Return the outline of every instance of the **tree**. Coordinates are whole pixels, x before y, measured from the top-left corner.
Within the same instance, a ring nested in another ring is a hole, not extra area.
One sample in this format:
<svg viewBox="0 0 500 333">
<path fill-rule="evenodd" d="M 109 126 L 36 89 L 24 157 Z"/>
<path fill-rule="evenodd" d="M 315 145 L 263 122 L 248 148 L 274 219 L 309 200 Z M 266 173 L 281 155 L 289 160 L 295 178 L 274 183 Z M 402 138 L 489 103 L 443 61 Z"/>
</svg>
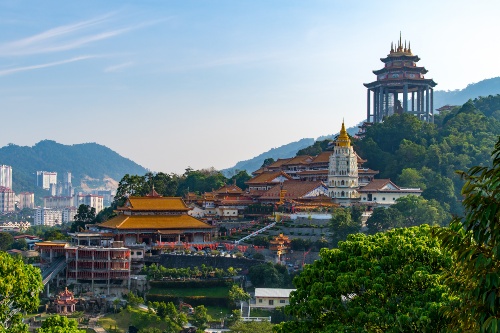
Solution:
<svg viewBox="0 0 500 333">
<path fill-rule="evenodd" d="M 336 208 L 332 214 L 332 218 L 329 225 L 330 229 L 333 234 L 332 238 L 334 247 L 338 242 L 346 239 L 349 234 L 356 233 L 360 231 L 362 225 L 360 220 L 354 220 L 352 217 L 350 208 Z"/>
<path fill-rule="evenodd" d="M 211 318 L 208 313 L 206 308 L 202 305 L 194 307 L 194 313 L 191 321 L 195 327 L 196 326 L 199 329 L 204 329 L 206 328 L 206 324 L 211 320 Z"/>
<path fill-rule="evenodd" d="M 349 235 L 346 241 L 340 242 L 337 249 L 321 249 L 320 259 L 305 268 L 294 280 L 297 290 L 291 293 L 290 305 L 284 309 L 294 319 L 278 325 L 276 332 L 444 332 L 447 322 L 439 308 L 450 301 L 447 290 L 441 279 L 441 271 L 450 267 L 451 260 L 441 248 L 438 240 L 431 235 L 431 227 L 425 225 L 417 227 L 396 229 L 370 236 L 359 234 Z"/>
<path fill-rule="evenodd" d="M 64 316 L 55 315 L 50 317 L 49 317 L 42 323 L 41 328 L 37 330 L 37 333 L 85 333 L 85 330 L 78 330 L 78 323 L 73 319 L 69 319 Z"/>
<path fill-rule="evenodd" d="M 263 167 L 267 167 L 269 165 L 273 164 L 275 162 L 274 158 L 270 157 L 268 158 L 267 158 L 264 160 L 262 165 L 261 168 Z"/>
<path fill-rule="evenodd" d="M 80 231 L 84 228 L 85 224 L 88 224 L 95 223 L 96 216 L 96 212 L 95 208 L 84 204 L 81 204 L 78 208 L 77 213 L 74 217 L 74 221 L 71 226 L 71 232 L 76 232 Z"/>
<path fill-rule="evenodd" d="M 244 190 L 249 186 L 245 183 L 252 178 L 247 172 L 246 170 L 236 170 L 237 172 L 236 174 L 232 176 L 229 180 L 230 184 L 234 182 L 237 186 L 243 190 Z"/>
<path fill-rule="evenodd" d="M 367 228 L 369 233 L 373 234 L 379 232 L 384 231 L 398 227 L 401 227 L 403 224 L 403 216 L 400 211 L 394 208 L 390 207 L 387 208 L 379 207 L 374 209 L 372 215 L 368 219 L 366 223 Z"/>
<path fill-rule="evenodd" d="M 234 303 L 236 303 L 240 301 L 247 301 L 250 299 L 250 295 L 242 289 L 242 288 L 235 284 L 234 283 L 229 291 L 229 300 Z"/>
<path fill-rule="evenodd" d="M 439 203 L 435 200 L 427 200 L 421 196 L 408 195 L 397 199 L 395 204 L 392 207 L 400 212 L 403 218 L 402 225 L 407 227 L 412 226 L 417 226 L 422 224 L 437 225 L 443 225 L 445 221 L 449 221 L 451 217 L 448 213 L 446 213 Z"/>
<path fill-rule="evenodd" d="M 13 258 L 5 252 L 0 252 L 0 331 L 5 330 L 12 332 L 27 332 L 27 326 L 22 321 L 23 313 L 35 311 L 38 308 L 39 302 L 38 294 L 43 290 L 42 277 L 39 269 L 32 266 L 24 264 L 21 260 Z"/>
<path fill-rule="evenodd" d="M 230 332 L 241 333 L 272 333 L 273 331 L 273 327 L 274 325 L 267 321 L 263 321 L 259 322 L 256 321 L 246 322 L 239 321 L 230 327 Z"/>
<path fill-rule="evenodd" d="M 14 238 L 13 237 L 10 233 L 4 232 L 0 232 L 0 249 L 1 251 L 5 251 L 9 250 L 14 242 Z"/>
<path fill-rule="evenodd" d="M 130 291 L 126 296 L 127 301 L 130 306 L 135 307 L 133 306 L 137 306 L 142 303 L 143 303 L 143 299 L 139 296 L 137 296 L 132 292 Z"/>
<path fill-rule="evenodd" d="M 454 260 L 451 268 L 445 272 L 445 281 L 450 287 L 452 295 L 456 297 L 457 302 L 446 309 L 446 314 L 450 320 L 450 330 L 462 332 L 478 332 L 495 333 L 500 331 L 500 137 L 492 153 L 493 160 L 492 167 L 473 167 L 467 172 L 460 172 L 461 177 L 466 181 L 461 191 L 464 197 L 463 204 L 465 211 L 465 217 L 455 217 L 450 224 L 449 228 L 436 229 L 435 233 L 442 240 L 444 248 L 452 254 Z"/>
</svg>

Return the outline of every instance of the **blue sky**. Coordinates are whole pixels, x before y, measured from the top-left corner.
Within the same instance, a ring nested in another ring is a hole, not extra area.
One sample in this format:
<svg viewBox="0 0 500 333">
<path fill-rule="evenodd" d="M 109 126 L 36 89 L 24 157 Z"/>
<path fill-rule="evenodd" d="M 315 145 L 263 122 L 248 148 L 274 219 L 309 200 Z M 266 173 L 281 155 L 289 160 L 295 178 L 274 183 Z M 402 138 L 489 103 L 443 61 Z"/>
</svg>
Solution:
<svg viewBox="0 0 500 333">
<path fill-rule="evenodd" d="M 438 83 L 437 90 L 460 89 L 471 83 L 500 75 L 498 35 L 500 31 L 497 15 L 500 11 L 500 1 L 319 1 L 267 0 L 189 1 L 0 1 L 0 147 L 10 143 L 30 146 L 43 139 L 51 139 L 64 144 L 95 142 L 102 144 L 154 171 L 182 173 L 185 168 L 226 168 L 269 149 L 306 137 L 316 137 L 337 132 L 344 117 L 347 127 L 364 120 L 366 91 L 362 84 L 376 79 L 371 71 L 382 67 L 379 59 L 385 56 L 401 30 L 404 39 L 410 40 L 413 52 L 423 59 L 419 62 L 430 71 L 427 75 Z"/>
</svg>

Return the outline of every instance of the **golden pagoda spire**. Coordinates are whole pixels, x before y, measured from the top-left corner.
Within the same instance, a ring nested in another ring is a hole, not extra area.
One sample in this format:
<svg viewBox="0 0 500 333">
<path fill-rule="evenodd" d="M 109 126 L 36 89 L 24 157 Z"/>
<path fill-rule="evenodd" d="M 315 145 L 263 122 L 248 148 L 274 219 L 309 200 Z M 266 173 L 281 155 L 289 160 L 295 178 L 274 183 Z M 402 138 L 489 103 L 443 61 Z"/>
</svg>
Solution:
<svg viewBox="0 0 500 333">
<path fill-rule="evenodd" d="M 393 53 L 394 51 L 393 46 L 393 42 L 391 42 L 391 46 L 390 53 Z"/>
<path fill-rule="evenodd" d="M 344 123 L 344 120 L 343 120 L 341 129 L 336 141 L 337 146 L 348 147 L 350 147 L 350 139 L 346 131 Z"/>
<path fill-rule="evenodd" d="M 410 41 L 408 43 L 408 53 L 411 54 L 412 54 L 411 50 Z"/>
</svg>

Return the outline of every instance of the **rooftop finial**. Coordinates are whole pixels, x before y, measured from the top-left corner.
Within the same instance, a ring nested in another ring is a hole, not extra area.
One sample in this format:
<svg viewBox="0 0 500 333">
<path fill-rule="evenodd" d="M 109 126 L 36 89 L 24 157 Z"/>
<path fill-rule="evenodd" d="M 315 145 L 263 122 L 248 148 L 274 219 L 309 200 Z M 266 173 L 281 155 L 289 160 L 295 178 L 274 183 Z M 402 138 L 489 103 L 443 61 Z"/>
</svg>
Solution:
<svg viewBox="0 0 500 333">
<path fill-rule="evenodd" d="M 391 46 L 390 53 L 393 53 L 394 52 L 393 43 L 394 42 L 391 42 Z"/>
</svg>

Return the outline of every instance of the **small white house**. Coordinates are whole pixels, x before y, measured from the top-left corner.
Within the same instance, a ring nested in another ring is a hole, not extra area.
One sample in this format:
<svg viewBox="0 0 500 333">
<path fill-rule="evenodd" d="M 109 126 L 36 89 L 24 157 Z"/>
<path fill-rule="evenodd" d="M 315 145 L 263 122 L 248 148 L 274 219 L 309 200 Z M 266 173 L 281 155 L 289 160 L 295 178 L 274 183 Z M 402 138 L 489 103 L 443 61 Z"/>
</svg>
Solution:
<svg viewBox="0 0 500 333">
<path fill-rule="evenodd" d="M 285 306 L 289 304 L 289 298 L 291 292 L 297 289 L 291 289 L 269 288 L 255 288 L 255 305 L 252 304 L 253 307 L 266 308 L 272 309 L 273 308 L 281 307 Z"/>
</svg>

